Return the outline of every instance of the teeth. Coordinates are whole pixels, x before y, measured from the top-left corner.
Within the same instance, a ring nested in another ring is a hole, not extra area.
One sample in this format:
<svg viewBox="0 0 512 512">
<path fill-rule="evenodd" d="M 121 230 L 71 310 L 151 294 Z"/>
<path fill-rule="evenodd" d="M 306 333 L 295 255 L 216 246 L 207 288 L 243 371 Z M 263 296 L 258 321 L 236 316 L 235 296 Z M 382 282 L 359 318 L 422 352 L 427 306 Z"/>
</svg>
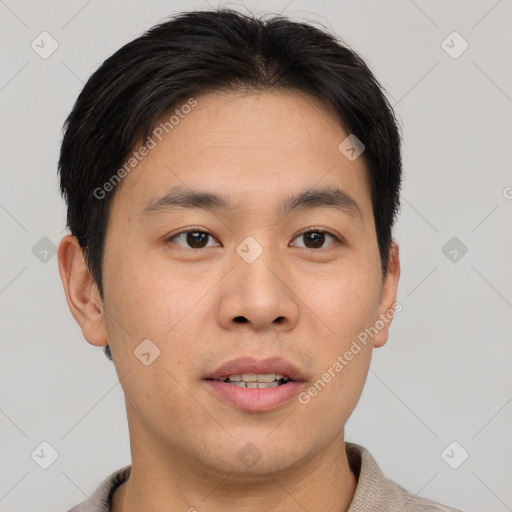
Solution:
<svg viewBox="0 0 512 512">
<path fill-rule="evenodd" d="M 270 382 L 248 382 L 246 383 L 242 381 L 237 381 L 239 382 L 232 382 L 232 386 L 233 385 L 244 388 L 259 388 L 259 389 L 275 387 L 279 386 L 279 385 L 278 381 Z"/>
<path fill-rule="evenodd" d="M 258 388 L 262 389 L 265 388 L 277 387 L 279 385 L 277 381 L 273 382 L 259 382 L 258 384 Z"/>
<path fill-rule="evenodd" d="M 230 375 L 225 378 L 217 379 L 218 381 L 238 386 L 239 387 L 253 389 L 261 389 L 265 388 L 276 387 L 290 381 L 289 377 L 279 374 L 272 373 L 266 374 L 258 374 L 245 373 L 239 374 Z"/>
<path fill-rule="evenodd" d="M 282 375 L 273 373 L 267 374 L 255 374 L 245 373 L 243 374 L 229 375 L 228 378 L 231 382 L 260 383 L 269 383 L 283 379 L 290 380 Z"/>
<path fill-rule="evenodd" d="M 274 374 L 258 374 L 257 377 L 257 381 L 261 383 L 266 383 L 271 382 L 275 380 L 279 380 L 282 376 Z"/>
<path fill-rule="evenodd" d="M 221 379 L 221 381 L 235 385 L 247 389 L 260 389 L 276 387 L 283 383 L 289 381 L 288 377 L 278 374 L 270 373 L 272 374 L 255 374 L 243 373 L 245 374 L 230 375 L 225 379 Z"/>
</svg>

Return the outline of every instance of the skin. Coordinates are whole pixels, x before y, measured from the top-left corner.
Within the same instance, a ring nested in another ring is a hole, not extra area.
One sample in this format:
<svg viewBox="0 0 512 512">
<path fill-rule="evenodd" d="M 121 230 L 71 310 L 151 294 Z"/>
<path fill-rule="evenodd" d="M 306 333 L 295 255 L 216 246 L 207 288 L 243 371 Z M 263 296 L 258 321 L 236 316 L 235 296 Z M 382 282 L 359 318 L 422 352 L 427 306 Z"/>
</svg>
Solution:
<svg viewBox="0 0 512 512">
<path fill-rule="evenodd" d="M 394 241 L 390 252 L 388 274 L 382 279 L 367 169 L 362 156 L 351 162 L 337 148 L 348 134 L 319 100 L 306 94 L 291 91 L 256 93 L 213 93 L 197 96 L 198 105 L 116 187 L 106 234 L 103 267 L 104 299 L 102 303 L 75 237 L 64 236 L 58 250 L 59 269 L 70 309 L 90 345 L 109 345 L 125 395 L 132 456 L 132 477 L 115 492 L 112 511 L 171 510 L 226 511 L 235 505 L 239 511 L 347 511 L 358 482 L 349 467 L 344 447 L 344 426 L 358 401 L 367 376 L 373 348 L 387 343 L 389 322 L 306 406 L 294 399 L 273 411 L 256 413 L 239 410 L 209 393 L 203 378 L 227 360 L 243 355 L 285 357 L 306 373 L 308 387 L 318 380 L 366 327 L 371 326 L 395 304 L 400 271 L 398 247 Z M 180 183 L 188 188 L 226 194 L 237 207 L 234 211 L 170 210 L 147 216 L 139 214 L 152 199 Z M 275 208 L 283 197 L 326 184 L 342 188 L 358 203 L 361 218 L 326 206 L 279 216 Z M 160 356 L 147 367 L 132 352 L 148 337 L 161 350 Z M 250 265 L 236 253 L 237 246 L 251 235 L 264 250 Z M 168 242 L 170 236 L 186 230 L 211 233 L 198 249 L 187 244 L 186 234 Z M 251 467 L 237 457 L 237 452 L 251 441 L 262 457 Z M 341 243 L 328 235 L 315 246 L 304 233 L 312 228 L 339 235 Z"/>
</svg>

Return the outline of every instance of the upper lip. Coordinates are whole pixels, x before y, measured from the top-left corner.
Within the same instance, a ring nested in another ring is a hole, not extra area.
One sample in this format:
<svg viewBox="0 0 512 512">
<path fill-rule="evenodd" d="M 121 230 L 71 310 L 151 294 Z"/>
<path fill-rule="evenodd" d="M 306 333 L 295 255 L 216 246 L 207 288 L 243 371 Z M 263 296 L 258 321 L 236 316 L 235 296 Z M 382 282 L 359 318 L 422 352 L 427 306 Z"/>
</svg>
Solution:
<svg viewBox="0 0 512 512">
<path fill-rule="evenodd" d="M 215 370 L 206 376 L 204 379 L 223 380 L 230 375 L 237 375 L 245 373 L 258 374 L 268 374 L 273 373 L 286 376 L 293 381 L 305 381 L 305 375 L 294 365 L 282 357 L 275 357 L 259 360 L 252 357 L 240 357 L 224 363 Z"/>
</svg>

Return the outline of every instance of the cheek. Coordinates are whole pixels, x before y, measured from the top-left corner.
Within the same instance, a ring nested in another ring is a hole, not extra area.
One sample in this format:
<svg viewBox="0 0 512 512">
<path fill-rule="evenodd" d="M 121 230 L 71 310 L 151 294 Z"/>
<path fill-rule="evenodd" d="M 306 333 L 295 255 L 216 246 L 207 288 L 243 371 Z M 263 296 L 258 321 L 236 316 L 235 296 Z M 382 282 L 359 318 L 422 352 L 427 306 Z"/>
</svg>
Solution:
<svg viewBox="0 0 512 512">
<path fill-rule="evenodd" d="M 134 356 L 134 352 L 144 340 L 149 339 L 156 346 L 146 343 L 159 356 L 149 368 L 152 382 L 156 385 L 159 377 L 167 382 L 170 377 L 165 371 L 157 378 L 153 367 L 163 366 L 181 381 L 183 375 L 187 370 L 187 362 L 192 361 L 197 357 L 198 343 L 203 337 L 198 335 L 197 323 L 192 321 L 194 316 L 200 312 L 206 303 L 203 299 L 207 290 L 211 288 L 217 279 L 207 278 L 199 272 L 192 275 L 171 268 L 172 263 L 159 256 L 144 254 L 140 255 L 126 252 L 124 258 L 115 265 L 111 265 L 105 275 L 106 282 L 105 291 L 106 307 L 109 311 L 105 316 L 109 341 L 114 359 L 121 372 L 133 369 L 138 371 L 140 363 Z M 196 340 L 192 345 L 191 339 Z"/>
<path fill-rule="evenodd" d="M 333 438 L 339 433 L 340 425 L 345 425 L 355 408 L 360 398 L 366 380 L 371 358 L 371 348 L 366 346 L 348 362 L 340 363 L 337 359 L 338 354 L 342 356 L 344 352 L 332 354 L 324 368 L 324 373 L 320 373 L 317 379 L 312 382 L 299 397 L 302 409 L 302 418 L 305 423 L 316 424 L 318 418 L 322 418 L 323 430 L 325 438 Z"/>
<path fill-rule="evenodd" d="M 189 396 L 179 383 L 184 381 L 183 374 L 191 366 L 186 363 L 195 359 L 194 347 L 182 341 L 188 338 L 180 331 L 186 322 L 179 322 L 198 299 L 187 296 L 185 301 L 183 279 L 166 274 L 159 264 L 146 257 L 126 253 L 125 257 L 115 265 L 105 266 L 105 305 L 108 311 L 105 317 L 108 336 L 117 372 L 122 381 L 125 394 L 138 415 L 163 419 L 157 426 L 164 432 L 166 428 L 178 428 L 186 418 L 193 416 L 197 404 L 190 402 Z M 147 366 L 136 356 L 142 352 L 138 348 L 148 338 L 157 348 L 146 342 L 145 351 L 149 351 L 152 362 Z M 152 359 L 157 352 L 159 357 Z"/>
<path fill-rule="evenodd" d="M 105 297 L 108 302 L 107 306 L 129 333 L 134 340 L 148 338 L 160 338 L 173 326 L 179 306 L 183 299 L 183 283 L 176 277 L 171 277 L 167 268 L 143 251 L 134 251 L 119 244 L 109 255 L 109 260 L 104 262 L 104 275 Z"/>
<path fill-rule="evenodd" d="M 332 408 L 333 429 L 339 420 L 347 420 L 359 398 L 367 376 L 373 348 L 371 339 L 364 335 L 367 328 L 373 325 L 378 317 L 380 290 L 379 274 L 372 265 L 351 267 L 351 271 L 344 272 L 340 271 L 329 279 L 315 280 L 308 282 L 310 288 L 308 293 L 309 301 L 308 306 L 315 312 L 317 320 L 317 333 L 322 333 L 316 341 L 315 353 L 318 363 L 317 371 L 311 392 L 304 399 L 315 403 L 312 408 L 318 407 L 318 411 Z"/>
<path fill-rule="evenodd" d="M 349 340 L 356 336 L 363 330 L 374 323 L 377 318 L 381 291 L 379 276 L 372 265 L 368 265 L 364 267 L 341 269 L 319 279 L 311 279 L 307 281 L 307 289 L 304 287 L 304 295 L 307 299 L 307 304 L 318 316 L 320 322 L 324 324 L 322 331 L 327 337 L 333 339 L 338 348 Z"/>
<path fill-rule="evenodd" d="M 373 350 L 371 339 L 362 337 L 366 328 L 374 324 L 378 311 L 380 289 L 378 280 L 373 276 L 373 272 L 369 268 L 367 272 L 360 272 L 332 279 L 331 284 L 328 288 L 319 285 L 310 292 L 311 308 L 317 315 L 317 332 L 326 333 L 316 339 L 315 356 L 317 360 L 317 370 L 313 380 L 302 396 L 302 402 L 309 418 L 326 417 L 326 431 L 335 436 L 340 424 L 345 424 L 357 404 L 366 380 Z"/>
</svg>

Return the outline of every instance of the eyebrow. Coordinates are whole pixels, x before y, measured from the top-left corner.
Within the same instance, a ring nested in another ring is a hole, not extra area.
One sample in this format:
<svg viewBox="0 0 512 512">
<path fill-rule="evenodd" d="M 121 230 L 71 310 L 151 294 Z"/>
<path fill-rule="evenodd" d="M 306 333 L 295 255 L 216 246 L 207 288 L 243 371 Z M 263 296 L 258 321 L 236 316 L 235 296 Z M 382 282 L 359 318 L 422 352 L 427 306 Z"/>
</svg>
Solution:
<svg viewBox="0 0 512 512">
<path fill-rule="evenodd" d="M 324 187 L 306 190 L 294 195 L 286 196 L 280 204 L 276 213 L 281 216 L 287 216 L 291 211 L 304 210 L 310 210 L 318 208 L 333 208 L 353 217 L 358 217 L 363 221 L 363 215 L 357 203 L 348 193 L 341 189 L 333 186 L 324 186 Z M 230 210 L 235 210 L 238 206 L 233 204 L 228 196 L 209 192 L 196 191 L 176 186 L 163 196 L 153 198 L 146 207 L 141 210 L 140 215 L 146 217 L 157 213 L 179 209 Z"/>
</svg>

